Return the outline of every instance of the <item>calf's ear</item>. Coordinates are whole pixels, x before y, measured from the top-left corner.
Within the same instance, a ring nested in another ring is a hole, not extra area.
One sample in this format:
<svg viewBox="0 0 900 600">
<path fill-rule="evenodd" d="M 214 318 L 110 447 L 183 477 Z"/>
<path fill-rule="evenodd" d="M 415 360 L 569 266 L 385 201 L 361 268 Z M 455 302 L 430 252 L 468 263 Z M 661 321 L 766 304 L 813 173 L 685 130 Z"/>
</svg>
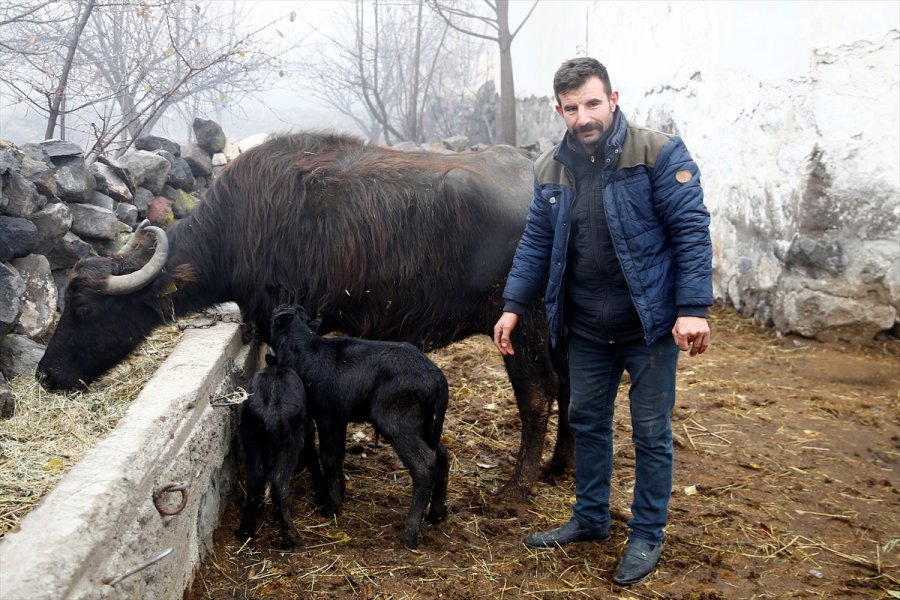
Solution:
<svg viewBox="0 0 900 600">
<path fill-rule="evenodd" d="M 286 313 L 281 313 L 275 316 L 272 325 L 272 331 L 282 331 L 293 321 L 294 317 L 293 313 L 285 312 Z"/>
</svg>

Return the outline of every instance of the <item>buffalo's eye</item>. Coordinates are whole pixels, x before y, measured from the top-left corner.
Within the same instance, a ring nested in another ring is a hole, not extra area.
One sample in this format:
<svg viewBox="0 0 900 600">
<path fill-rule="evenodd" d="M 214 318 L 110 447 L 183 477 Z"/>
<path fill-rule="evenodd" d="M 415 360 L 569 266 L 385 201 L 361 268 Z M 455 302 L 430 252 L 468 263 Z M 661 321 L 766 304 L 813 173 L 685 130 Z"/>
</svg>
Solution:
<svg viewBox="0 0 900 600">
<path fill-rule="evenodd" d="M 90 317 L 92 312 L 90 306 L 85 305 L 81 305 L 75 309 L 75 315 L 79 318 L 86 318 Z"/>
</svg>

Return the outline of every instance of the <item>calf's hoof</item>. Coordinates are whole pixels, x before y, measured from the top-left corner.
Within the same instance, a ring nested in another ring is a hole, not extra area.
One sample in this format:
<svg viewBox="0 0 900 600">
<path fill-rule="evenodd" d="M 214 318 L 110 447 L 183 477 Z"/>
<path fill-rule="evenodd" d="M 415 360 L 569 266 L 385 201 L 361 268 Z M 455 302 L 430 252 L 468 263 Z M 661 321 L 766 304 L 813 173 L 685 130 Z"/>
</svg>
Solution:
<svg viewBox="0 0 900 600">
<path fill-rule="evenodd" d="M 441 506 L 437 507 L 431 506 L 426 516 L 426 522 L 431 524 L 438 523 L 443 521 L 447 518 L 448 514 L 448 510 L 445 504 Z"/>
<path fill-rule="evenodd" d="M 284 549 L 291 550 L 297 547 L 300 543 L 298 537 L 292 532 L 282 532 L 282 546 Z"/>
<path fill-rule="evenodd" d="M 413 550 L 416 549 L 418 545 L 418 534 L 414 532 L 405 531 L 401 538 L 401 542 L 405 548 Z"/>
</svg>

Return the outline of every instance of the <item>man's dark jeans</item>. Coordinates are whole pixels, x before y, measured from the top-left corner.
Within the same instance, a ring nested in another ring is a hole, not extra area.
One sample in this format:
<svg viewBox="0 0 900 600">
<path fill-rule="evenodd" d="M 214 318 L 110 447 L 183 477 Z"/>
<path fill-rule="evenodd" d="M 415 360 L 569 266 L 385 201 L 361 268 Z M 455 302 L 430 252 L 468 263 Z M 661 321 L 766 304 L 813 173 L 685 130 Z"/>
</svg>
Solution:
<svg viewBox="0 0 900 600">
<path fill-rule="evenodd" d="M 576 450 L 576 501 L 573 512 L 576 519 L 585 527 L 601 529 L 610 527 L 609 497 L 613 460 L 613 419 L 615 400 L 623 372 L 628 372 L 631 380 L 629 391 L 631 418 L 636 460 L 634 494 L 629 524 L 631 535 L 655 544 L 663 540 L 673 477 L 673 451 L 671 416 L 675 400 L 675 376 L 679 351 L 672 338 L 668 336 L 648 346 L 642 340 L 624 345 L 593 342 L 576 334 L 569 337 L 571 396 L 569 418 L 574 434 Z"/>
</svg>

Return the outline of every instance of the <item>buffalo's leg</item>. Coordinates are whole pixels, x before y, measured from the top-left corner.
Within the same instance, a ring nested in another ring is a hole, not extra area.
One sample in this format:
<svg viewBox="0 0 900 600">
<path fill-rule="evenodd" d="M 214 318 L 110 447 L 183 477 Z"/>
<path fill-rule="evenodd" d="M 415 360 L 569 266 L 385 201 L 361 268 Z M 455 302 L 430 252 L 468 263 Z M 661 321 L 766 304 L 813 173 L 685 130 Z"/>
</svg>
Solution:
<svg viewBox="0 0 900 600">
<path fill-rule="evenodd" d="M 503 490 L 505 494 L 523 498 L 529 496 L 540 474 L 542 453 L 550 411 L 558 383 L 547 350 L 547 342 L 543 335 L 544 329 L 539 324 L 543 317 L 535 311 L 531 311 L 522 317 L 519 326 L 511 333 L 511 341 L 516 351 L 514 355 L 505 357 L 504 361 L 515 395 L 521 423 L 520 445 L 514 474 Z"/>
<path fill-rule="evenodd" d="M 568 419 L 568 411 L 570 396 L 570 382 L 568 372 L 567 341 L 559 340 L 556 348 L 549 348 L 550 358 L 558 379 L 557 392 L 558 422 L 556 442 L 551 460 L 544 469 L 544 476 L 550 478 L 557 478 L 568 473 L 574 473 L 575 465 L 574 440 Z"/>
</svg>

